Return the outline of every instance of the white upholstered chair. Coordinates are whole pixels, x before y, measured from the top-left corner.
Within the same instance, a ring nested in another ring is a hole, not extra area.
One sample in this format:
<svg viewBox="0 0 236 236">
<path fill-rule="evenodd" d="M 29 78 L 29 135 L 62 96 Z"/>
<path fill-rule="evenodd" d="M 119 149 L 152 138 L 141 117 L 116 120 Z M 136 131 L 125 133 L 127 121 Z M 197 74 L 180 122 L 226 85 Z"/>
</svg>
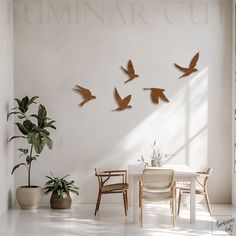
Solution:
<svg viewBox="0 0 236 236">
<path fill-rule="evenodd" d="M 170 201 L 172 210 L 173 218 L 173 226 L 175 226 L 176 212 L 176 188 L 174 180 L 174 170 L 168 169 L 144 169 L 142 177 L 142 181 L 139 182 L 139 200 L 140 216 L 139 216 L 141 227 L 143 227 L 143 213 L 144 203 L 147 202 L 151 202 Z"/>
</svg>

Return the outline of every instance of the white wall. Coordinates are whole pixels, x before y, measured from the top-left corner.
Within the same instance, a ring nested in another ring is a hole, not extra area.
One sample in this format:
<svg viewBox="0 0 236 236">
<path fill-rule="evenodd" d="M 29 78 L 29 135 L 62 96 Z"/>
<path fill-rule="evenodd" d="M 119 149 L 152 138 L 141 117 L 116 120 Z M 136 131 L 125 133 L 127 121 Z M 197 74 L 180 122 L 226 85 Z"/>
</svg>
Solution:
<svg viewBox="0 0 236 236">
<path fill-rule="evenodd" d="M 4 213 L 11 205 L 13 197 L 13 182 L 14 178 L 11 175 L 11 170 L 14 164 L 13 143 L 9 145 L 7 140 L 13 133 L 13 121 L 7 122 L 7 114 L 9 109 L 13 104 L 13 22 L 12 18 L 13 6 L 12 1 L 2 0 L 0 2 L 0 69 L 0 138 L 0 184 L 1 188 L 0 193 L 0 215 Z"/>
<path fill-rule="evenodd" d="M 33 166 L 33 180 L 35 184 L 43 185 L 45 181 L 44 175 L 50 172 L 62 175 L 69 173 L 79 183 L 81 190 L 80 196 L 75 202 L 92 203 L 96 200 L 97 184 L 94 174 L 94 168 L 126 168 L 128 163 L 136 162 L 142 153 L 148 159 L 150 145 L 156 138 L 164 151 L 174 155 L 168 163 L 187 164 L 198 170 L 210 166 L 215 170 L 209 184 L 210 200 L 216 203 L 231 203 L 231 197 L 231 95 L 231 0 L 223 1 L 172 1 L 152 0 L 148 1 L 106 0 L 74 1 L 58 0 L 50 1 L 16 0 L 15 29 L 15 97 L 39 95 L 41 101 L 48 109 L 49 115 L 56 119 L 57 131 L 52 133 L 55 143 L 53 151 L 46 151 Z M 200 51 L 200 59 L 198 64 L 199 72 L 188 78 L 178 80 L 180 74 L 173 65 L 173 61 L 187 66 L 193 55 Z M 113 96 L 113 90 L 116 85 L 122 96 L 132 94 L 132 109 L 119 113 L 111 112 L 116 106 Z M 151 86 L 165 88 L 170 101 L 156 106 L 151 103 L 147 92 L 142 91 L 142 88 Z M 81 97 L 72 91 L 73 85 L 77 83 L 92 90 L 98 98 L 82 108 L 78 107 Z M 122 83 L 127 79 L 120 69 L 131 57 L 140 78 L 126 85 Z M 21 169 L 15 176 L 15 186 L 26 184 L 26 173 Z M 104 201 L 109 202 L 118 200 L 104 197 Z"/>
<path fill-rule="evenodd" d="M 236 0 L 232 1 L 232 15 L 233 13 L 232 22 L 232 33 L 233 31 L 232 40 L 232 59 L 233 57 L 232 64 L 232 69 L 233 67 L 232 74 L 232 99 L 233 103 L 232 110 L 232 117 L 233 125 L 232 134 L 233 138 L 232 147 L 233 151 L 232 160 L 232 203 L 235 207 L 236 205 L 236 185 L 235 187 L 236 181 L 236 173 L 235 168 L 236 162 L 235 164 L 236 156 L 236 150 L 235 146 L 236 138 L 236 125 L 235 127 L 236 122 L 235 118 L 236 98 L 236 89 L 235 74 L 236 66 L 235 62 L 236 62 L 235 44 L 236 40 L 235 35 L 235 29 L 236 25 L 235 20 L 235 10 L 236 10 L 235 6 L 235 1 Z"/>
</svg>

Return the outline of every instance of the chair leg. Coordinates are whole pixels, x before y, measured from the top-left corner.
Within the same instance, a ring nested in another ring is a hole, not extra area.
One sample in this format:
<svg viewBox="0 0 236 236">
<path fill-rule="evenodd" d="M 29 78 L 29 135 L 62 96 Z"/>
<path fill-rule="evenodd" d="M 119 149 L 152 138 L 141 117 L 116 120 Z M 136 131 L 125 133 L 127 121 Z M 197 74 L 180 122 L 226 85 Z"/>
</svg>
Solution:
<svg viewBox="0 0 236 236">
<path fill-rule="evenodd" d="M 179 197 L 178 206 L 178 210 L 177 215 L 179 215 L 181 203 L 182 193 L 180 189 L 179 193 Z"/>
<path fill-rule="evenodd" d="M 123 200 L 125 213 L 125 216 L 127 216 L 127 212 L 126 199 L 126 195 L 124 191 L 123 194 Z"/>
<path fill-rule="evenodd" d="M 172 203 L 172 219 L 173 227 L 175 227 L 175 212 L 174 207 L 175 203 L 173 198 Z"/>
<path fill-rule="evenodd" d="M 143 210 L 144 204 L 143 206 L 143 201 L 141 198 L 140 204 L 141 202 L 140 207 L 140 222 L 142 228 L 143 226 Z"/>
<path fill-rule="evenodd" d="M 212 215 L 210 204 L 209 197 L 208 198 L 208 194 L 209 193 L 205 192 L 205 198 L 207 205 L 210 216 Z"/>
<path fill-rule="evenodd" d="M 175 227 L 176 219 L 176 190 L 174 190 L 173 196 L 173 200 L 171 201 L 172 203 L 172 207 L 173 221 L 173 227 Z"/>
<path fill-rule="evenodd" d="M 99 210 L 101 199 L 101 195 L 102 195 L 100 191 L 99 190 L 97 201 L 94 215 L 96 216 L 97 211 Z"/>
<path fill-rule="evenodd" d="M 128 213 L 128 192 L 126 190 L 125 194 L 126 202 L 126 207 Z"/>
</svg>

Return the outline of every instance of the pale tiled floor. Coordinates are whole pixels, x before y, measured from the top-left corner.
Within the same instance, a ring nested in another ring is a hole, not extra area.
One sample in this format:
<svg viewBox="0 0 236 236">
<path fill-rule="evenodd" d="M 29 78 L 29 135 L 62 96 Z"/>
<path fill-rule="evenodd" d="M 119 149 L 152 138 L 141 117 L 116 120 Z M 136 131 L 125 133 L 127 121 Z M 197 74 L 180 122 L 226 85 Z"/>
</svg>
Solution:
<svg viewBox="0 0 236 236">
<path fill-rule="evenodd" d="M 93 214 L 94 210 L 94 205 L 82 204 L 81 205 L 72 207 L 72 209 L 66 210 L 52 210 L 46 207 L 33 211 L 25 211 L 18 209 L 12 209 L 0 217 L 0 236 L 90 236 L 94 235 L 115 236 L 139 236 L 143 235 L 148 236 L 157 236 L 162 235 L 169 236 L 176 235 L 180 236 L 189 235 L 212 235 L 212 227 L 215 227 L 216 223 L 214 218 L 210 217 L 204 206 L 197 206 L 197 219 L 196 224 L 193 225 L 189 224 L 189 218 L 188 220 L 189 211 L 188 207 L 182 207 L 180 216 L 177 219 L 177 223 L 176 228 L 172 228 L 169 205 L 168 204 L 148 205 L 145 206 L 144 229 L 139 228 L 138 224 L 133 224 L 131 214 L 133 209 L 129 208 L 129 216 L 125 218 L 122 206 L 118 204 L 105 204 L 101 206 L 99 213 L 95 218 Z M 236 216 L 236 208 L 229 205 L 212 205 L 213 215 L 224 215 L 223 219 L 228 219 L 229 215 Z M 229 235 L 222 231 L 214 235 Z M 236 230 L 236 223 L 234 225 Z"/>
</svg>

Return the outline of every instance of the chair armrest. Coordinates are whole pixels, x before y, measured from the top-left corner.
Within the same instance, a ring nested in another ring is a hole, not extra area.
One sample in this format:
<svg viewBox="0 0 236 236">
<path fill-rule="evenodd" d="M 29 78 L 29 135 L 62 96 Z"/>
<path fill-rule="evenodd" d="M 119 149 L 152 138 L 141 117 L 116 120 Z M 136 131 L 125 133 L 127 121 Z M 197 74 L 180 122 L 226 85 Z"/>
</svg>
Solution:
<svg viewBox="0 0 236 236">
<path fill-rule="evenodd" d="M 123 183 L 127 183 L 127 171 L 125 170 L 113 170 L 109 171 L 103 171 L 95 174 L 96 176 L 101 178 L 101 179 L 102 185 L 103 185 L 112 177 L 121 177 Z M 104 181 L 102 178 L 106 178 Z"/>
<path fill-rule="evenodd" d="M 175 180 L 171 186 L 170 185 L 171 190 L 176 190 L 177 187 L 176 184 Z"/>
<path fill-rule="evenodd" d="M 121 176 L 122 178 L 123 183 L 127 183 L 127 170 L 109 170 L 107 171 L 103 171 L 99 174 L 106 174 L 104 175 L 108 174 L 110 177 L 114 177 Z"/>
<path fill-rule="evenodd" d="M 101 172 L 100 174 L 96 174 L 96 176 L 106 177 L 111 176 L 111 177 L 114 176 L 124 176 L 124 174 L 112 174 Z"/>
<path fill-rule="evenodd" d="M 208 173 L 204 172 L 197 172 L 198 176 L 203 177 L 208 177 L 210 175 Z"/>
<path fill-rule="evenodd" d="M 102 171 L 102 173 L 120 173 L 118 172 L 123 173 L 121 172 L 126 173 L 127 173 L 127 170 L 113 170 L 109 171 Z"/>
</svg>

